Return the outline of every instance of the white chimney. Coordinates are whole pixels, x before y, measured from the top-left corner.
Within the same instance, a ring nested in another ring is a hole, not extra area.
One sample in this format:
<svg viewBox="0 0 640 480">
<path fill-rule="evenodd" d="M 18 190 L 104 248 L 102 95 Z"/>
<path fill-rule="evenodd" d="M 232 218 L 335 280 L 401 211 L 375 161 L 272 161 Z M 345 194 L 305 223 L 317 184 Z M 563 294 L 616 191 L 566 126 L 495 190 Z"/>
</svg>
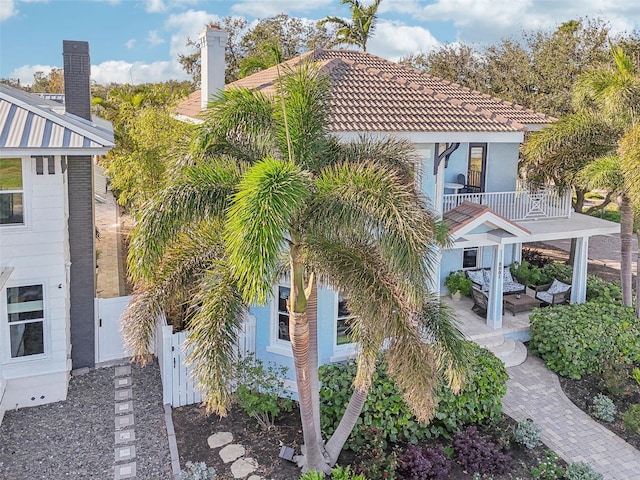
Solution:
<svg viewBox="0 0 640 480">
<path fill-rule="evenodd" d="M 208 26 L 200 33 L 199 40 L 199 44 L 201 51 L 201 110 L 206 109 L 209 101 L 213 95 L 224 89 L 225 81 L 225 52 L 228 34 L 227 32 L 216 27 L 212 26 Z"/>
</svg>

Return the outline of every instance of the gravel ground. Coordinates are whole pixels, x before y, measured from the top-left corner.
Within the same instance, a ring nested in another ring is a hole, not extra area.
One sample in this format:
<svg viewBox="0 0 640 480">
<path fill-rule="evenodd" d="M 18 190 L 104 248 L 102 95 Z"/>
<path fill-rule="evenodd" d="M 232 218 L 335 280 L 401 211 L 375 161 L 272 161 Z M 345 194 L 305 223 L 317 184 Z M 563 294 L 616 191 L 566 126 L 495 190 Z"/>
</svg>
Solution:
<svg viewBox="0 0 640 480">
<path fill-rule="evenodd" d="M 114 367 L 94 369 L 82 376 L 71 377 L 67 401 L 42 406 L 7 412 L 0 428 L 0 478 L 4 480 L 44 479 L 48 480 L 69 479 L 112 479 L 114 475 L 115 445 L 115 406 Z M 158 367 L 155 363 L 143 368 L 132 365 L 137 479 L 171 479 L 169 448 L 163 414 L 161 387 Z"/>
</svg>

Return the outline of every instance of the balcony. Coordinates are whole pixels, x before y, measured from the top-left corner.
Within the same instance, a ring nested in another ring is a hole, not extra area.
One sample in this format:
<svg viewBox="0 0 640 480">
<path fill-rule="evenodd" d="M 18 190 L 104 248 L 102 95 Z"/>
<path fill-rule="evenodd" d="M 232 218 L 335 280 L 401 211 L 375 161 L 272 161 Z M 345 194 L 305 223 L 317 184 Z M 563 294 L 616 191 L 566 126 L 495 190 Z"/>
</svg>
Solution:
<svg viewBox="0 0 640 480">
<path fill-rule="evenodd" d="M 553 186 L 547 186 L 535 191 L 525 189 L 507 192 L 477 193 L 449 194 L 443 196 L 443 214 L 464 202 L 469 202 L 484 205 L 500 215 L 512 221 L 521 221 L 545 219 L 570 218 L 572 210 L 571 205 L 571 189 L 563 189 Z"/>
</svg>

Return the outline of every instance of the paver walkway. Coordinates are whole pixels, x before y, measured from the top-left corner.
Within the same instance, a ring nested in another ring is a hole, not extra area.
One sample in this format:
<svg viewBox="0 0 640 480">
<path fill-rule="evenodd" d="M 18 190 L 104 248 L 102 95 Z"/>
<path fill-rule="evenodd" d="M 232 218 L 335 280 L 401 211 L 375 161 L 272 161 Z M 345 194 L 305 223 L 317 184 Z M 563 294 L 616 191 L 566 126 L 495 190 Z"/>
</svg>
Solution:
<svg viewBox="0 0 640 480">
<path fill-rule="evenodd" d="M 507 393 L 503 399 L 503 411 L 516 420 L 531 419 L 543 429 L 541 437 L 544 443 L 569 463 L 581 461 L 586 462 L 603 475 L 606 480 L 640 480 L 640 452 L 610 431 L 592 419 L 577 407 L 564 395 L 556 375 L 548 370 L 539 358 L 529 356 L 525 363 L 508 369 L 509 377 Z"/>
</svg>

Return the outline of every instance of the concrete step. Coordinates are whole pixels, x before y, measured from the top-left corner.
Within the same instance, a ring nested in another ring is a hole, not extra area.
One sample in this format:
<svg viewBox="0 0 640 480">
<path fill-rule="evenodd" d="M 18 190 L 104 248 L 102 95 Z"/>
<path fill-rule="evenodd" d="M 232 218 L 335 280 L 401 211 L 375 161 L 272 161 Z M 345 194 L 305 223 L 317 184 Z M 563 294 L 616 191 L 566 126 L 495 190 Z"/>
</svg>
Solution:
<svg viewBox="0 0 640 480">
<path fill-rule="evenodd" d="M 527 350 L 522 342 L 507 337 L 499 336 L 495 336 L 477 340 L 476 341 L 479 345 L 491 351 L 495 356 L 504 362 L 506 367 L 510 367 L 519 365 L 525 361 L 527 357 Z"/>
</svg>

